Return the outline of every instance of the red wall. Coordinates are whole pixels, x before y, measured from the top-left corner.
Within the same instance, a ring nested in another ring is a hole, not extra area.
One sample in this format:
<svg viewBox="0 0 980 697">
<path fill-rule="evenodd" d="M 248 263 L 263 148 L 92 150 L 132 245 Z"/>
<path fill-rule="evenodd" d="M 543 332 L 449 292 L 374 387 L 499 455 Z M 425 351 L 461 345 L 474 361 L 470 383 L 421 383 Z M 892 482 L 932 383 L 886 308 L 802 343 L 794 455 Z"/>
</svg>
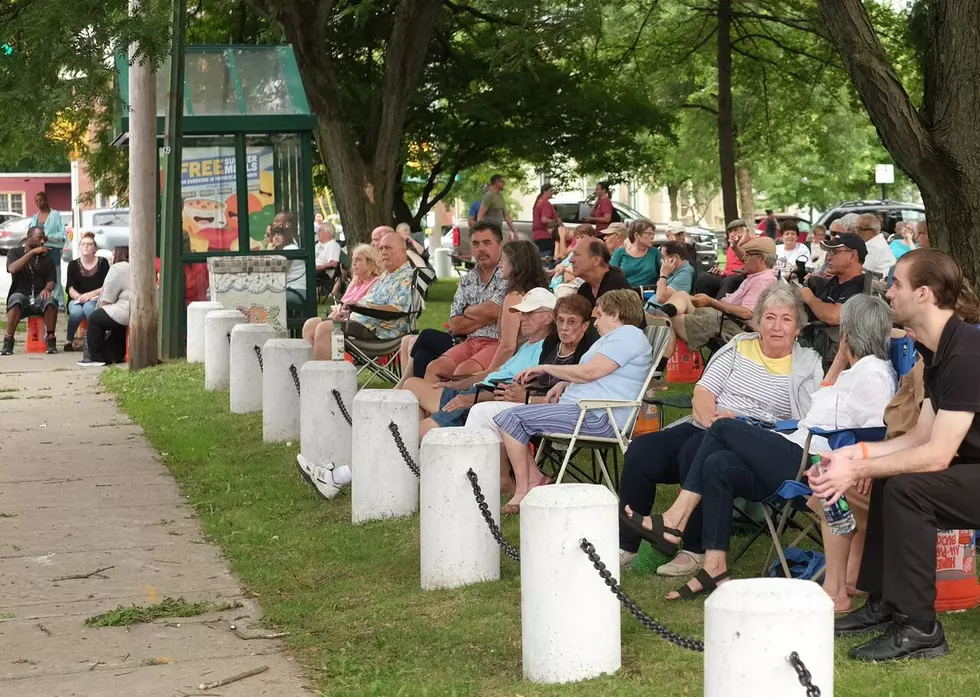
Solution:
<svg viewBox="0 0 980 697">
<path fill-rule="evenodd" d="M 71 179 L 69 174 L 44 177 L 37 177 L 29 175 L 20 177 L 0 176 L 0 192 L 24 193 L 24 215 L 32 215 L 36 210 L 33 200 L 35 195 L 41 191 L 45 191 L 48 197 L 50 205 L 53 209 L 64 212 L 71 212 Z"/>
</svg>

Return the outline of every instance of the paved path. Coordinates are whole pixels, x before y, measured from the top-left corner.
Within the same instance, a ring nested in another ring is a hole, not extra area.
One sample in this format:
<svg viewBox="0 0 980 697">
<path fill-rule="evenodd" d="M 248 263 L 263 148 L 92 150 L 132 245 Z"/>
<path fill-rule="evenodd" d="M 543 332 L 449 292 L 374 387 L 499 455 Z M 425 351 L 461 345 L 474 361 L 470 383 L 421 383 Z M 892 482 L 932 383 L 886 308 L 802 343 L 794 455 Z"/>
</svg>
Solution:
<svg viewBox="0 0 980 697">
<path fill-rule="evenodd" d="M 0 357 L 0 391 L 0 408 L 0 694 L 21 697 L 173 697 L 190 694 L 230 697 L 307 697 L 310 693 L 297 665 L 285 656 L 277 640 L 243 640 L 229 629 L 233 621 L 240 631 L 257 624 L 261 609 L 243 593 L 217 548 L 203 541 L 199 521 L 139 428 L 120 412 L 98 383 L 98 370 L 75 368 L 78 354 L 27 356 Z M 209 615 L 115 628 L 86 628 L 85 618 L 123 605 L 155 603 L 167 596 L 243 603 L 243 607 Z M 199 693 L 196 687 L 265 665 L 271 670 L 220 689 Z M 54 582 L 53 578 L 90 572 L 111 565 L 104 577 Z"/>
</svg>

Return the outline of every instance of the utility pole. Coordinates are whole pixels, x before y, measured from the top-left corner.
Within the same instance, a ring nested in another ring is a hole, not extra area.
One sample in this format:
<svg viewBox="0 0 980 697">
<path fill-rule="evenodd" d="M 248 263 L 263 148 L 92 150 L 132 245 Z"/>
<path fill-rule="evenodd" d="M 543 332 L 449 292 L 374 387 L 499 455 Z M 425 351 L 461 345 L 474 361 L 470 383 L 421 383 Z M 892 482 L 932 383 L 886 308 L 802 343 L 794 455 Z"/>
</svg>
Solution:
<svg viewBox="0 0 980 697">
<path fill-rule="evenodd" d="M 158 319 L 156 301 L 156 275 L 155 270 L 156 242 L 157 150 L 157 133 L 156 76 L 151 60 L 146 56 L 137 57 L 138 45 L 132 44 L 129 54 L 129 165 L 130 255 L 130 292 L 129 361 L 131 370 L 137 370 L 157 364 L 157 344 Z M 130 14 L 138 14 L 140 0 L 130 0 Z"/>
</svg>

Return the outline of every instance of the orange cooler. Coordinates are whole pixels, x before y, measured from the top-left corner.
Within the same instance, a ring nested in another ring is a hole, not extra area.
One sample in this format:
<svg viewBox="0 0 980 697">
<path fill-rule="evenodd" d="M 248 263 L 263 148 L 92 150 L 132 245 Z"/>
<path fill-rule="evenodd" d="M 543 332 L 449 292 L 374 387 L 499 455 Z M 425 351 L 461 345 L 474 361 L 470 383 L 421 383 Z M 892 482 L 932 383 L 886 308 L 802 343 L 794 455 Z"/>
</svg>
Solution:
<svg viewBox="0 0 980 697">
<path fill-rule="evenodd" d="M 684 341 L 677 339 L 675 352 L 668 361 L 667 372 L 667 382 L 672 384 L 685 383 L 695 383 L 700 380 L 704 367 L 700 350 L 692 350 Z"/>
<path fill-rule="evenodd" d="M 937 595 L 934 608 L 937 612 L 960 611 L 970 609 L 980 605 L 980 584 L 977 577 L 975 540 L 975 530 L 939 530 L 937 534 L 937 566 L 936 583 Z"/>
</svg>

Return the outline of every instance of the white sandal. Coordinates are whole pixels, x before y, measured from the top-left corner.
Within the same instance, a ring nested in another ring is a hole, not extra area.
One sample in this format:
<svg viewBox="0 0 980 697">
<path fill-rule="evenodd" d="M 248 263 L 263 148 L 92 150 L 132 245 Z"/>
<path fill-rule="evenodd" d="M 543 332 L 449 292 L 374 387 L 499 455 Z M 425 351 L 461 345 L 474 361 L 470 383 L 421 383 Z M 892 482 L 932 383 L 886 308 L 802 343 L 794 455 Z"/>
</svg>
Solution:
<svg viewBox="0 0 980 697">
<path fill-rule="evenodd" d="M 663 576 L 672 577 L 693 575 L 702 569 L 704 565 L 704 554 L 697 554 L 682 549 L 671 561 L 657 568 L 657 574 Z"/>
</svg>

